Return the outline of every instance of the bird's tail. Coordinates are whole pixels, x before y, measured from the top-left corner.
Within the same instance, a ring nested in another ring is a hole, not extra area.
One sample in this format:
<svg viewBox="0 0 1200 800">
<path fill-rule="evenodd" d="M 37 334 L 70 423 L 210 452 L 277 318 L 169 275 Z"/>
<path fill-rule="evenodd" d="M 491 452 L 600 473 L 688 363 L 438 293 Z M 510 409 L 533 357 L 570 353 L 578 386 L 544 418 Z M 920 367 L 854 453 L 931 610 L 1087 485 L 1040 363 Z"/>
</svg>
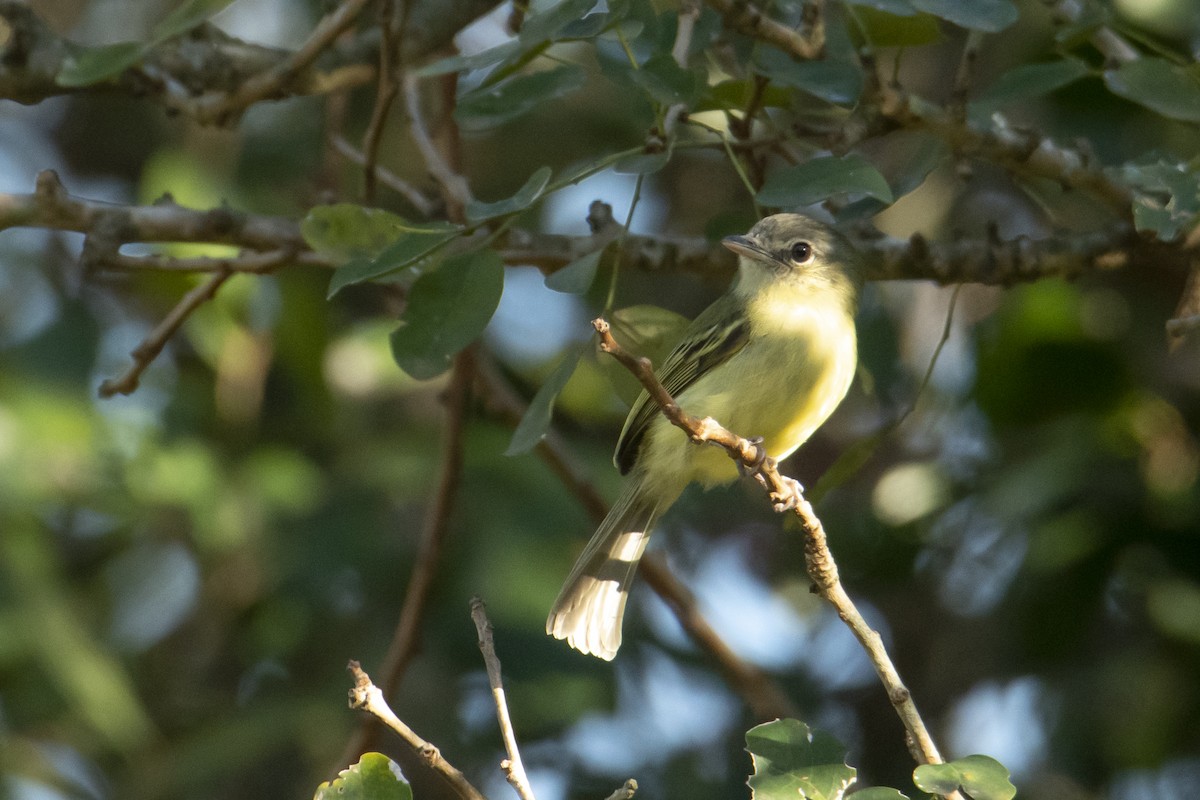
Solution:
<svg viewBox="0 0 1200 800">
<path fill-rule="evenodd" d="M 547 632 L 585 654 L 591 654 L 606 660 L 613 658 L 622 641 L 622 621 L 629 590 L 638 562 L 644 551 L 659 508 L 659 503 L 647 497 L 641 481 L 635 477 L 627 482 L 625 488 L 577 560 L 553 606 L 546 625 Z"/>
</svg>

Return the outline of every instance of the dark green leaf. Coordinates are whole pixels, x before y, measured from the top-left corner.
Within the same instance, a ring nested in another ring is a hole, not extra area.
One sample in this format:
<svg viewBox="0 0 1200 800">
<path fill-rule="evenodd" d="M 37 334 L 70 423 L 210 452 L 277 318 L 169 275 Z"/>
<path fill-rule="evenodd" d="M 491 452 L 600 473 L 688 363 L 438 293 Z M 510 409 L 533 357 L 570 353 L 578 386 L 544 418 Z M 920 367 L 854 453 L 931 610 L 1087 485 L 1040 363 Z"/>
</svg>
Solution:
<svg viewBox="0 0 1200 800">
<path fill-rule="evenodd" d="M 1137 230 L 1153 232 L 1162 241 L 1172 240 L 1200 214 L 1200 176 L 1188 170 L 1182 165 L 1160 160 L 1148 160 L 1141 163 L 1131 163 L 1108 171 L 1134 190 L 1133 213 Z"/>
<path fill-rule="evenodd" d="M 918 10 L 926 12 L 964 28 L 993 33 L 1003 30 L 1017 21 L 1019 14 L 1017 7 L 1009 0 L 923 0 L 910 0 L 912 6 Z"/>
<path fill-rule="evenodd" d="M 877 10 L 900 16 L 910 16 L 916 13 L 910 0 L 846 0 L 848 5 L 859 6 Z"/>
<path fill-rule="evenodd" d="M 854 792 L 850 797 L 854 800 L 909 800 L 908 797 L 896 789 L 887 787 L 873 787 Z"/>
<path fill-rule="evenodd" d="M 562 28 L 559 32 L 558 41 L 575 40 L 586 40 L 594 38 L 603 32 L 612 22 L 613 18 L 611 14 L 602 12 L 597 12 L 572 22 Z"/>
<path fill-rule="evenodd" d="M 942 35 L 937 19 L 929 14 L 902 15 L 869 7 L 860 7 L 856 15 L 861 23 L 867 42 L 876 47 L 908 47 L 925 45 L 940 41 Z"/>
<path fill-rule="evenodd" d="M 231 4 L 234 0 L 189 0 L 179 6 L 153 28 L 151 35 L 152 41 L 161 41 L 181 34 L 207 20 Z"/>
<path fill-rule="evenodd" d="M 995 111 L 1010 104 L 1049 94 L 1089 74 L 1090 70 L 1084 62 L 1073 58 L 1068 58 L 1048 63 L 1022 65 L 1004 73 L 970 104 L 971 112 L 978 115 L 988 116 Z"/>
<path fill-rule="evenodd" d="M 763 205 L 781 207 L 806 206 L 826 199 L 832 195 L 844 193 L 853 196 L 869 196 L 886 203 L 892 203 L 892 193 L 884 177 L 862 156 L 852 153 L 840 158 L 831 156 L 814 158 L 800 165 L 777 170 L 768 176 L 756 199 Z"/>
<path fill-rule="evenodd" d="M 423 380 L 435 377 L 450 367 L 453 356 L 479 336 L 495 312 L 503 290 L 503 262 L 499 255 L 488 248 L 450 258 L 436 270 L 422 275 L 412 286 L 399 326 L 391 335 L 392 354 L 398 365 L 412 377 Z"/>
<path fill-rule="evenodd" d="M 859 99 L 863 85 L 862 70 L 855 64 L 838 61 L 812 61 L 798 62 L 776 48 L 762 47 L 755 51 L 754 60 L 756 71 L 777 83 L 804 91 L 834 104 L 851 105 Z"/>
<path fill-rule="evenodd" d="M 1010 781 L 1008 770 L 996 760 L 984 755 L 972 755 L 943 764 L 926 764 L 918 766 L 914 772 L 914 784 L 924 791 L 936 794 L 948 794 L 962 788 L 975 800 L 1011 800 L 1016 794 L 1016 790 Z"/>
<path fill-rule="evenodd" d="M 432 225 L 425 229 L 417 229 L 404 233 L 372 258 L 355 258 L 336 270 L 332 276 L 327 295 L 331 297 L 346 286 L 380 278 L 400 271 L 415 264 L 458 236 L 459 229 L 446 225 Z"/>
<path fill-rule="evenodd" d="M 464 211 L 469 222 L 475 222 L 516 213 L 529 207 L 539 198 L 549 182 L 552 172 L 549 167 L 543 166 L 533 173 L 519 190 L 512 196 L 503 200 L 492 202 L 471 201 Z"/>
<path fill-rule="evenodd" d="M 512 40 L 480 52 L 469 55 L 458 55 L 440 59 L 414 71 L 415 75 L 419 77 L 429 77 L 458 72 L 462 72 L 485 68 L 506 61 L 521 51 L 520 42 Z"/>
<path fill-rule="evenodd" d="M 549 41 L 555 40 L 562 29 L 569 24 L 581 20 L 596 4 L 596 0 L 562 0 L 562 1 L 540 12 L 527 17 L 521 27 L 520 38 L 523 47 L 527 48 Z"/>
<path fill-rule="evenodd" d="M 605 250 L 601 248 L 578 258 L 546 277 L 545 284 L 548 288 L 560 292 L 572 294 L 582 294 L 588 290 L 593 282 Z"/>
<path fill-rule="evenodd" d="M 1106 71 L 1104 81 L 1112 92 L 1169 118 L 1192 122 L 1200 122 L 1200 84 L 1192 72 L 1160 58 L 1146 56 L 1124 64 L 1117 69 Z"/>
<path fill-rule="evenodd" d="M 67 87 L 77 87 L 97 83 L 117 75 L 140 61 L 145 53 L 146 45 L 138 42 L 124 42 L 84 49 L 67 58 L 56 78 L 57 84 Z"/>
<path fill-rule="evenodd" d="M 339 777 L 333 781 L 322 783 L 314 793 L 314 800 L 413 800 L 412 789 L 402 774 L 398 765 L 386 756 L 379 753 L 364 753 L 358 763 L 339 772 Z"/>
<path fill-rule="evenodd" d="M 848 786 L 854 782 L 857 770 L 845 764 L 845 751 L 842 745 L 827 734 L 811 732 L 807 725 L 794 719 L 784 719 L 756 726 L 746 733 L 747 750 L 752 754 L 754 773 L 748 780 L 753 800 L 840 800 Z"/>
<path fill-rule="evenodd" d="M 704 84 L 697 73 L 679 66 L 671 54 L 667 52 L 656 53 L 639 68 L 630 72 L 631 80 L 657 102 L 663 105 L 683 104 L 691 107 L 698 99 Z"/>
<path fill-rule="evenodd" d="M 348 203 L 312 207 L 300 224 L 301 235 L 313 250 L 337 262 L 343 262 L 356 258 L 373 257 L 403 233 L 425 229 L 387 211 Z"/>
<path fill-rule="evenodd" d="M 641 153 L 624 157 L 617 161 L 614 167 L 614 171 L 623 174 L 651 174 L 665 167 L 670 159 L 670 152 L 665 150 L 657 153 Z"/>
<path fill-rule="evenodd" d="M 566 385 L 577 366 L 584 349 L 576 346 L 566 353 L 559 364 L 535 394 L 512 436 L 510 443 L 504 454 L 510 456 L 523 454 L 533 449 L 547 433 L 551 423 L 553 406 L 559 394 Z"/>
<path fill-rule="evenodd" d="M 565 96 L 578 90 L 586 83 L 586 72 L 579 65 L 569 64 L 552 69 L 516 76 L 492 86 L 470 92 L 461 97 L 455 111 L 455 117 L 464 128 L 475 131 L 499 126 L 522 116 L 545 102 Z"/>
</svg>

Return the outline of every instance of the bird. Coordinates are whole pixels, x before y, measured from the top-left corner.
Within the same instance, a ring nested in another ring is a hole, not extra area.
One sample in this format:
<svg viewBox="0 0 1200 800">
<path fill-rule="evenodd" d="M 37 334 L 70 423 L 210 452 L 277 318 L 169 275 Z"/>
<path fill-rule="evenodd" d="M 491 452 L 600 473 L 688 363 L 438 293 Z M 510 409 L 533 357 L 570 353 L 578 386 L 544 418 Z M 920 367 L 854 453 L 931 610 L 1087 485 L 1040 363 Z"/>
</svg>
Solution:
<svg viewBox="0 0 1200 800">
<path fill-rule="evenodd" d="M 768 456 L 780 461 L 801 446 L 833 412 L 850 389 L 857 367 L 856 309 L 865 266 L 862 254 L 834 227 L 802 214 L 782 213 L 762 218 L 744 235 L 727 236 L 721 243 L 738 255 L 738 272 L 728 290 L 690 322 L 680 340 L 654 374 L 683 411 L 698 417 L 710 417 L 740 436 L 759 438 Z M 616 447 L 614 463 L 626 478 L 617 500 L 575 562 L 547 618 L 546 631 L 582 653 L 613 660 L 622 641 L 622 623 L 630 586 L 655 523 L 693 481 L 710 488 L 739 478 L 738 466 L 720 448 L 692 445 L 686 433 L 672 425 L 644 390 L 630 409 Z"/>
</svg>

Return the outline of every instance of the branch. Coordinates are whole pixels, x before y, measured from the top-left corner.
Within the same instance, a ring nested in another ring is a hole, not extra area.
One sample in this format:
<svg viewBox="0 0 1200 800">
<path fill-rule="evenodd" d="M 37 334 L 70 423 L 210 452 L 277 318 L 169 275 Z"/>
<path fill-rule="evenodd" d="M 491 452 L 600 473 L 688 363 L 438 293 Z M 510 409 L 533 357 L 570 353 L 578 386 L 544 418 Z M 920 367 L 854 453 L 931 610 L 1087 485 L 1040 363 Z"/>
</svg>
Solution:
<svg viewBox="0 0 1200 800">
<path fill-rule="evenodd" d="M 676 578 L 664 561 L 653 553 L 646 553 L 639 563 L 639 573 L 650 588 L 664 600 L 685 632 L 715 663 L 732 689 L 760 721 L 797 715 L 795 706 L 771 676 L 738 656 L 710 625 L 701 612 L 692 593 Z M 586 480 L 572 462 L 558 437 L 551 433 L 538 443 L 534 451 L 574 495 L 597 524 L 607 515 L 608 504 L 592 484 Z M 501 417 L 510 426 L 516 428 L 528 407 L 491 364 L 480 364 L 477 376 L 481 394 L 489 410 Z"/>
<path fill-rule="evenodd" d="M 883 645 L 880 635 L 868 625 L 840 584 L 835 562 L 828 548 L 823 528 L 796 481 L 781 475 L 761 444 L 743 438 L 724 428 L 712 418 L 698 418 L 683 411 L 656 378 L 648 359 L 636 357 L 626 351 L 615 341 L 605 320 L 598 319 L 592 322 L 599 336 L 601 349 L 610 354 L 635 375 L 671 423 L 685 431 L 694 442 L 718 445 L 747 471 L 755 476 L 768 492 L 777 511 L 792 510 L 799 518 L 806 532 L 805 549 L 807 567 L 819 594 L 833 605 L 840 618 L 846 623 L 867 652 L 907 732 L 914 756 L 919 763 L 941 763 L 942 759 Z"/>
<path fill-rule="evenodd" d="M 397 716 L 387 703 L 381 689 L 373 684 L 367 673 L 361 669 L 359 662 L 352 660 L 348 665 L 356 684 L 350 691 L 350 707 L 367 711 L 397 733 L 421 759 L 425 764 L 444 778 L 458 795 L 465 800 L 485 800 L 484 796 L 469 782 L 462 772 L 446 761 L 436 746 L 421 738 Z"/>
<path fill-rule="evenodd" d="M 471 598 L 470 605 L 471 615 L 476 627 L 479 645 L 484 661 L 497 710 L 498 721 L 508 758 L 501 762 L 501 767 L 508 781 L 523 800 L 536 800 L 523 766 L 505 697 L 499 660 L 495 650 L 492 625 L 486 614 L 486 607 L 481 598 L 476 596 Z"/>
<path fill-rule="evenodd" d="M 466 179 L 455 170 L 444 157 L 430 136 L 422 114 L 418 79 L 407 74 L 403 79 L 403 87 L 406 108 L 410 122 L 410 130 L 414 141 L 425 162 L 427 169 L 442 188 L 450 219 L 461 219 L 463 211 L 473 199 L 471 191 Z"/>
<path fill-rule="evenodd" d="M 787 26 L 765 15 L 757 6 L 745 0 L 707 0 L 709 5 L 722 15 L 725 26 L 746 35 L 774 45 L 800 59 L 809 60 L 820 58 L 823 52 L 823 27 L 812 27 L 811 34 L 820 31 L 821 36 L 806 37 Z"/>
</svg>

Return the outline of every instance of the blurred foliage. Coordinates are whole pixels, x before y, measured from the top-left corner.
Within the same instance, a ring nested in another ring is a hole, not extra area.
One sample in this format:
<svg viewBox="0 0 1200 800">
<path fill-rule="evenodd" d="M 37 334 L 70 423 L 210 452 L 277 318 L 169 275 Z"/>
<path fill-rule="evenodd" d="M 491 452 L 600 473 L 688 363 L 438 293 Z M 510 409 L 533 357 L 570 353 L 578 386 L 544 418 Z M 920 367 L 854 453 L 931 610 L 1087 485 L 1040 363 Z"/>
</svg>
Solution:
<svg viewBox="0 0 1200 800">
<path fill-rule="evenodd" d="M 688 275 L 614 273 L 611 255 L 586 254 L 544 288 L 505 271 L 485 245 L 457 253 L 464 229 L 421 217 L 400 195 L 381 187 L 377 211 L 357 206 L 362 172 L 323 153 L 326 133 L 362 136 L 375 89 L 355 91 L 339 112 L 314 97 L 257 106 L 233 130 L 206 130 L 140 100 L 85 92 L 30 107 L 0 106 L 4 191 L 29 192 L 37 169 L 56 168 L 77 195 L 149 202 L 168 190 L 181 203 L 304 217 L 307 239 L 342 267 L 237 276 L 193 315 L 129 398 L 96 399 L 99 381 L 124 369 L 137 342 L 197 280 L 175 274 L 79 275 L 79 237 L 9 229 L 0 238 L 0 793 L 15 798 L 305 797 L 344 768 L 343 749 L 360 720 L 344 706 L 347 659 L 378 665 L 390 643 L 439 471 L 445 377 L 416 380 L 395 367 L 394 351 L 434 377 L 500 306 L 479 348 L 536 408 L 519 438 L 477 398 L 469 406 L 461 486 L 417 654 L 392 701 L 400 716 L 493 797 L 509 791 L 496 767 L 503 753 L 466 603 L 476 593 L 488 602 L 524 759 L 539 798 L 602 797 L 633 776 L 645 797 L 746 797 L 746 732 L 756 721 L 645 587 L 635 589 L 621 654 L 613 665 L 582 657 L 542 633 L 545 614 L 592 522 L 578 501 L 531 449 L 552 418 L 579 469 L 609 497 L 618 483 L 609 459 L 624 412 L 607 363 L 592 352 L 587 321 L 609 305 L 650 354 L 723 287 Z M 824 495 L 819 508 L 849 591 L 867 608 L 948 758 L 986 752 L 1006 765 L 1022 797 L 1139 799 L 1200 797 L 1200 347 L 1193 340 L 1169 354 L 1162 336 L 1185 276 L 1150 267 L 1009 288 L 964 287 L 929 386 L 916 394 L 946 320 L 949 290 L 909 285 L 869 286 L 860 314 L 861 377 L 841 411 L 786 467 L 810 487 L 842 452 L 914 409 Z M 978 123 L 998 114 L 1084 149 L 1132 193 L 1137 228 L 1166 241 L 1195 227 L 1197 192 L 1200 21 L 1191 2 L 1089 4 L 1073 24 L 1056 25 L 1041 2 L 861 0 L 827 3 L 827 58 L 805 64 L 723 27 L 719 14 L 703 8 L 685 68 L 669 56 L 679 19 L 674 3 L 536 1 L 519 36 L 503 36 L 503 13 L 478 26 L 485 45 L 421 67 L 423 81 L 457 77 L 464 172 L 481 203 L 467 209 L 471 230 L 514 225 L 583 235 L 588 201 L 606 199 L 623 222 L 635 174 L 642 176 L 633 230 L 712 237 L 745 230 L 765 203 L 793 206 L 833 197 L 837 217 L 871 218 L 892 235 L 981 236 L 993 221 L 1004 237 L 1113 226 L 1114 211 L 1048 180 L 1019 180 L 985 158 L 959 154 L 934 131 L 893 131 L 840 154 L 802 140 L 803 166 L 772 160 L 753 195 L 713 135 L 687 127 L 660 152 L 642 153 L 646 132 L 682 103 L 693 120 L 726 132 L 723 109 L 746 107 L 758 84 L 766 135 L 795 135 L 844 123 L 864 93 L 863 47 L 910 92 L 947 102 L 967 30 L 984 32 L 964 117 Z M 801 545 L 748 486 L 687 494 L 657 538 L 731 646 L 774 676 L 814 728 L 844 744 L 864 786 L 912 787 L 912 765 L 895 715 L 849 634 L 808 593 Z M 288 18 L 316 19 L 329 3 L 198 0 L 82 52 L 61 81 L 81 87 L 118 71 L 207 14 L 245 39 Z M 397 110 L 381 146 L 380 163 L 424 188 L 428 179 Z M 79 1 L 72 33 L 84 41 L 138 3 Z M 378 744 L 404 768 L 417 798 L 446 796 L 447 789 L 396 742 Z M 1122 33 L 1144 57 L 1115 67 L 1087 39 L 1102 24 Z M 465 318 L 448 339 L 410 341 L 438 331 L 438 303 Z M 771 3 L 771 16 L 798 25 L 801 2 Z M 175 255 L 222 255 L 213 245 L 172 244 Z M 452 302 L 467 274 L 470 303 Z"/>
</svg>

